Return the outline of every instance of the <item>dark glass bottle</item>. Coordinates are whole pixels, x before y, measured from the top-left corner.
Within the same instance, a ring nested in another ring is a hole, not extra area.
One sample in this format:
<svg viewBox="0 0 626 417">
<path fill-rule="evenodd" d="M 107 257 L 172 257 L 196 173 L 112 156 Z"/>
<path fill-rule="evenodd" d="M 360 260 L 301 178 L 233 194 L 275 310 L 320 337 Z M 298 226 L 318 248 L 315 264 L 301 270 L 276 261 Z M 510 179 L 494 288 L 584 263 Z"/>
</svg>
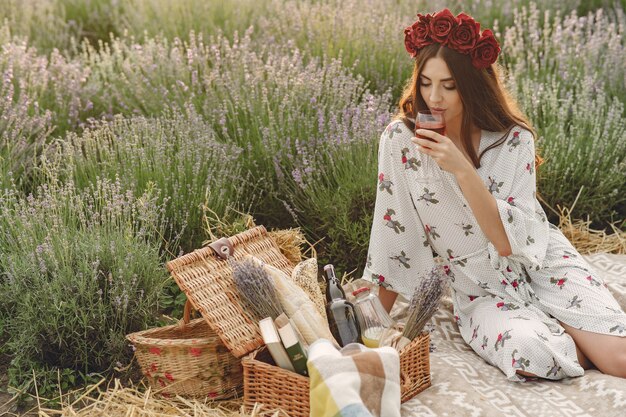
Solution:
<svg viewBox="0 0 626 417">
<path fill-rule="evenodd" d="M 323 267 L 326 275 L 326 311 L 328 318 L 330 329 L 338 344 L 342 347 L 350 343 L 360 343 L 360 330 L 353 304 L 349 302 L 345 299 L 345 293 L 338 279 L 335 274 L 333 265 L 329 264 Z"/>
</svg>

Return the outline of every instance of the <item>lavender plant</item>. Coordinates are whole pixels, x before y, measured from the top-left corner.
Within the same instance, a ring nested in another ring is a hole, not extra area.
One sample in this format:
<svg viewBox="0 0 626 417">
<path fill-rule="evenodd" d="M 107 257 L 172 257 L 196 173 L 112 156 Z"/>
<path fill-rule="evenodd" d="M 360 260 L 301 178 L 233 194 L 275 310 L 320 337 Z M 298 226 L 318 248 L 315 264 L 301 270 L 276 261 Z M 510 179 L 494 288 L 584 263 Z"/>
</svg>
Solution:
<svg viewBox="0 0 626 417">
<path fill-rule="evenodd" d="M 0 80 L 0 190 L 8 188 L 14 183 L 21 187 L 25 186 L 25 182 L 32 176 L 37 157 L 41 152 L 52 129 L 50 112 L 38 108 L 26 94 L 16 94 L 12 69 L 7 67 L 4 71 Z"/>
<path fill-rule="evenodd" d="M 260 16 L 257 24 L 266 39 L 271 42 L 286 42 L 292 39 L 300 49 L 317 57 L 339 58 L 349 67 L 368 81 L 373 91 L 384 92 L 391 88 L 394 99 L 399 97 L 404 83 L 410 76 L 412 69 L 402 42 L 403 29 L 414 21 L 416 13 L 432 12 L 448 7 L 455 13 L 464 12 L 471 14 L 486 27 L 493 28 L 498 31 L 513 24 L 516 18 L 516 10 L 537 3 L 527 0 L 479 0 L 450 2 L 445 0 L 433 1 L 401 2 L 393 0 L 333 0 L 321 2 L 290 0 L 270 0 L 273 12 Z M 555 2 L 543 2 L 538 6 L 539 10 L 568 12 L 578 7 L 585 13 L 593 8 L 589 3 L 578 0 L 562 0 Z M 595 6 L 612 6 L 613 2 L 606 0 Z"/>
<path fill-rule="evenodd" d="M 27 40 L 12 37 L 5 31 L 4 38 L 9 37 L 2 45 L 2 52 L 0 56 L 0 71 L 3 75 L 4 81 L 13 84 L 14 88 L 12 94 L 15 105 L 28 102 L 27 111 L 31 114 L 37 115 L 48 112 L 52 125 L 57 133 L 62 133 L 69 129 L 76 129 L 85 118 L 92 115 L 92 104 L 87 97 L 92 94 L 92 90 L 85 84 L 91 70 L 76 60 L 67 58 L 58 50 L 52 51 L 49 56 L 41 56 L 36 49 L 29 45 Z"/>
<path fill-rule="evenodd" d="M 592 78 L 596 88 L 603 91 L 610 97 L 618 97 L 624 104 L 626 101 L 626 91 L 623 86 L 626 75 L 626 51 L 623 44 L 624 29 L 626 22 L 623 9 L 619 8 L 605 10 L 601 9 L 586 15 L 580 15 L 574 11 L 564 15 L 547 11 L 543 12 L 532 2 L 529 7 L 524 7 L 514 11 L 514 23 L 504 31 L 503 58 L 508 70 L 512 77 L 530 78 L 537 82 L 549 82 L 554 77 L 558 77 L 561 87 L 576 88 L 581 80 Z"/>
<path fill-rule="evenodd" d="M 509 52 L 507 56 L 510 76 L 507 81 L 510 89 L 515 92 L 523 108 L 535 125 L 539 135 L 538 148 L 547 161 L 538 171 L 540 196 L 551 206 L 571 206 L 576 201 L 574 217 L 591 217 L 598 226 L 623 220 L 626 214 L 624 207 L 626 188 L 623 179 L 626 174 L 626 150 L 624 112 L 625 93 L 623 82 L 625 75 L 626 53 L 622 43 L 624 23 L 623 11 L 612 17 L 600 11 L 580 18 L 574 13 L 564 18 L 557 17 L 551 26 L 546 12 L 544 24 L 540 25 L 538 10 L 533 6 L 518 12 L 516 24 L 506 31 L 504 48 Z M 560 185 L 563 178 L 568 178 L 568 188 Z"/>
<path fill-rule="evenodd" d="M 3 350 L 12 357 L 9 366 L 10 384 L 17 387 L 27 383 L 32 377 L 31 367 L 55 375 L 57 369 L 72 369 L 72 381 L 79 382 L 81 377 L 94 372 L 112 372 L 114 367 L 129 363 L 132 355 L 125 339 L 126 334 L 155 324 L 161 291 L 167 279 L 154 231 L 163 228 L 166 222 L 154 195 L 148 192 L 136 199 L 132 190 L 124 190 L 119 182 L 100 180 L 89 189 L 81 193 L 70 183 L 65 185 L 55 184 L 41 186 L 36 193 L 24 198 L 14 189 L 5 190 L 0 198 L 0 316 L 6 327 L 8 338 Z"/>
<path fill-rule="evenodd" d="M 201 232 L 202 224 L 203 206 L 207 206 L 219 216 L 224 214 L 228 205 L 244 200 L 245 182 L 238 160 L 241 150 L 236 146 L 218 142 L 212 128 L 191 109 L 186 114 L 176 111 L 167 111 L 157 118 L 135 117 L 127 119 L 117 116 L 112 123 L 96 122 L 81 135 L 71 133 L 63 140 L 56 141 L 54 149 L 43 163 L 44 181 L 49 177 L 69 180 L 80 189 L 89 188 L 99 177 L 114 180 L 118 178 L 124 188 L 134 190 L 138 196 L 154 187 L 159 192 L 156 196 L 172 230 L 168 230 L 163 237 L 170 240 L 181 242 L 183 251 L 189 251 L 201 246 L 204 236 Z"/>
<path fill-rule="evenodd" d="M 318 242 L 318 258 L 333 263 L 345 270 L 364 267 L 355 263 L 355 259 L 364 259 L 368 244 L 376 190 L 377 160 L 377 148 L 380 134 L 390 120 L 389 96 L 378 97 L 366 95 L 365 101 L 327 119 L 321 118 L 317 121 L 329 124 L 331 135 L 326 140 L 312 141 L 301 144 L 293 164 L 282 167 L 281 182 L 285 191 L 286 201 L 294 220 L 304 229 L 311 241 Z"/>
<path fill-rule="evenodd" d="M 235 0 L 219 1 L 188 0 L 172 2 L 168 0 L 134 0 L 125 3 L 123 16 L 118 25 L 137 39 L 142 39 L 146 37 L 162 36 L 167 39 L 181 38 L 187 40 L 190 33 L 202 33 L 206 35 L 216 35 L 221 32 L 230 38 L 234 32 L 242 33 L 249 27 L 257 24 L 258 17 L 274 13 L 274 5 L 266 0 Z"/>
<path fill-rule="evenodd" d="M 73 23 L 65 20 L 58 0 L 3 0 L 0 10 L 0 22 L 3 32 L 11 38 L 14 36 L 21 39 L 26 39 L 40 51 L 48 53 L 55 48 L 62 50 L 71 46 Z M 2 44 L 6 43 L 6 39 L 0 39 Z"/>
</svg>

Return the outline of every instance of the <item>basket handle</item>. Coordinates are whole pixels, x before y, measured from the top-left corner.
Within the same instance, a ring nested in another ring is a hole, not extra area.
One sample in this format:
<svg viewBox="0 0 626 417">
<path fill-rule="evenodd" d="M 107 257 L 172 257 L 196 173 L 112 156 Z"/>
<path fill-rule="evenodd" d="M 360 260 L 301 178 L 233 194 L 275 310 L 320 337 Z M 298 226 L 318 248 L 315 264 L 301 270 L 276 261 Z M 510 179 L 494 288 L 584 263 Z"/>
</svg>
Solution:
<svg viewBox="0 0 626 417">
<path fill-rule="evenodd" d="M 181 324 L 183 325 L 187 325 L 190 321 L 191 312 L 193 308 L 191 301 L 187 299 L 184 306 L 183 319 Z"/>
</svg>

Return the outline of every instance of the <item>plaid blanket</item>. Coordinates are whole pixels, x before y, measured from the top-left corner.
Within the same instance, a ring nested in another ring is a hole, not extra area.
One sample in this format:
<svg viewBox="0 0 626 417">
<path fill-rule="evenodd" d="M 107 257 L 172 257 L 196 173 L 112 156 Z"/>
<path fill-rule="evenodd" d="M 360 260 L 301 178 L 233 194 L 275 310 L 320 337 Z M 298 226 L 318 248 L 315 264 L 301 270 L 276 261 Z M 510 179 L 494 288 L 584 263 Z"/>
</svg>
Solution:
<svg viewBox="0 0 626 417">
<path fill-rule="evenodd" d="M 307 366 L 310 378 L 310 416 L 319 417 L 400 417 L 400 368 L 398 351 L 390 347 L 371 349 L 359 344 L 350 344 L 338 351 L 328 340 L 320 339 L 310 346 Z"/>
</svg>

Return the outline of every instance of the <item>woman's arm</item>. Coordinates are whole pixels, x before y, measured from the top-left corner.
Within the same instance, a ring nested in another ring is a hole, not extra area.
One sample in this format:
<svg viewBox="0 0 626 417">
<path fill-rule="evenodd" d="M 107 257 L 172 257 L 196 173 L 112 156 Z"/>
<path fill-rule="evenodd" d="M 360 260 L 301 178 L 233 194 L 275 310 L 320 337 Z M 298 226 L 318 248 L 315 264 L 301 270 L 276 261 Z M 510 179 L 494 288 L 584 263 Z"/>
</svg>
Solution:
<svg viewBox="0 0 626 417">
<path fill-rule="evenodd" d="M 454 143 L 447 137 L 430 130 L 420 129 L 415 132 L 432 139 L 432 142 L 426 139 L 416 138 L 411 139 L 419 146 L 419 151 L 432 157 L 440 167 L 454 175 L 482 231 L 497 250 L 500 256 L 509 256 L 512 252 L 510 243 L 500 217 L 496 200 L 487 189 L 473 166 Z"/>
<path fill-rule="evenodd" d="M 505 229 L 500 217 L 497 205 L 496 200 L 486 188 L 480 177 L 474 168 L 469 164 L 463 169 L 455 172 L 455 177 L 481 229 L 497 250 L 500 256 L 509 256 L 512 251 Z"/>
</svg>

